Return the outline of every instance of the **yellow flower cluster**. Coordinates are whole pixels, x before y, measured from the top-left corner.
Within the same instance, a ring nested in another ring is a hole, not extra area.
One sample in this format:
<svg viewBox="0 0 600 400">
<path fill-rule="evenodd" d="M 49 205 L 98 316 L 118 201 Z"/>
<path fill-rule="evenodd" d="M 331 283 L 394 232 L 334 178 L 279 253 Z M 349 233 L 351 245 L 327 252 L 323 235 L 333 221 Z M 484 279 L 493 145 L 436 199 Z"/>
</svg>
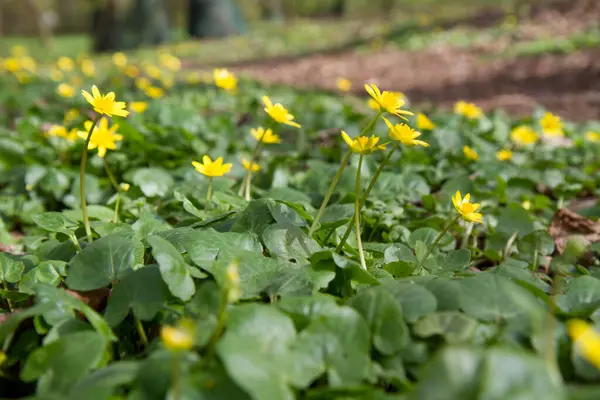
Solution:
<svg viewBox="0 0 600 400">
<path fill-rule="evenodd" d="M 464 219 L 471 222 L 482 223 L 482 214 L 475 212 L 480 208 L 480 204 L 470 202 L 470 194 L 466 194 L 463 199 L 460 192 L 458 190 L 452 198 L 452 201 L 455 208 Z"/>
</svg>

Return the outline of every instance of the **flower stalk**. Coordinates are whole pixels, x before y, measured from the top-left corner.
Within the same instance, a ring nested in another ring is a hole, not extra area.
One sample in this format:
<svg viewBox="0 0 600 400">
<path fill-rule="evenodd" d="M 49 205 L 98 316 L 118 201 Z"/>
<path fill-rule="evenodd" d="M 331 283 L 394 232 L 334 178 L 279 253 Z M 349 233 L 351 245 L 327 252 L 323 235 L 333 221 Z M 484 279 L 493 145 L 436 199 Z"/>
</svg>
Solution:
<svg viewBox="0 0 600 400">
<path fill-rule="evenodd" d="M 453 225 L 457 222 L 461 215 L 457 215 L 456 217 L 452 219 L 438 235 L 427 251 L 418 263 L 415 269 L 416 274 L 420 273 L 423 266 L 431 253 L 437 246 L 443 237 Z"/>
<path fill-rule="evenodd" d="M 361 154 L 359 158 L 359 161 L 357 169 L 356 180 L 355 206 L 354 215 L 354 219 L 357 243 L 360 263 L 362 268 L 365 270 L 367 269 L 362 245 L 360 225 L 360 204 L 361 200 L 360 183 L 360 179 L 363 159 L 365 155 Z"/>
<path fill-rule="evenodd" d="M 98 114 L 94 120 L 88 132 L 88 134 L 84 144 L 81 161 L 80 168 L 80 195 L 82 214 L 85 229 L 88 242 L 92 242 L 93 239 L 89 219 L 87 207 L 87 203 L 85 193 L 85 176 L 87 161 L 88 146 L 92 137 L 92 135 L 96 126 L 102 117 L 102 114 Z"/>
</svg>

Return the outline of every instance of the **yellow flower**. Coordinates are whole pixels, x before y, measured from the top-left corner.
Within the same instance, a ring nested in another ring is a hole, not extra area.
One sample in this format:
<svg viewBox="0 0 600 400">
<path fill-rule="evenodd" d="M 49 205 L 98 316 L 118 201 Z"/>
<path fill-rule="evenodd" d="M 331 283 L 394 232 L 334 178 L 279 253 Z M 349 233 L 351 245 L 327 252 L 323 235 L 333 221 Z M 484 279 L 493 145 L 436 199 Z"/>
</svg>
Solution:
<svg viewBox="0 0 600 400">
<path fill-rule="evenodd" d="M 138 67 L 134 65 L 130 65 L 125 68 L 125 73 L 128 77 L 132 78 L 136 78 L 140 75 L 140 71 Z"/>
<path fill-rule="evenodd" d="M 479 159 L 479 156 L 475 150 L 470 147 L 465 145 L 464 147 L 463 145 L 463 152 L 466 158 L 475 161 Z"/>
<path fill-rule="evenodd" d="M 164 91 L 162 88 L 158 87 L 151 86 L 146 88 L 145 87 L 144 93 L 149 97 L 153 99 L 158 99 L 164 96 Z"/>
<path fill-rule="evenodd" d="M 381 92 L 375 84 L 365 85 L 365 89 L 376 103 L 390 113 L 406 120 L 408 120 L 402 115 L 415 115 L 411 112 L 400 109 L 405 105 L 404 96 L 402 93 L 391 92 L 385 91 Z M 370 102 L 370 107 L 374 108 L 372 104 Z"/>
<path fill-rule="evenodd" d="M 148 103 L 147 102 L 139 101 L 137 102 L 130 102 L 129 105 L 130 109 L 136 113 L 141 113 L 145 112 L 148 107 Z"/>
<path fill-rule="evenodd" d="M 482 214 L 475 212 L 480 208 L 480 204 L 470 202 L 470 194 L 466 194 L 464 198 L 462 198 L 461 194 L 458 190 L 452 198 L 452 201 L 456 210 L 461 214 L 464 219 L 471 222 L 482 223 Z"/>
<path fill-rule="evenodd" d="M 575 319 L 567 322 L 567 330 L 569 335 L 573 341 L 578 352 L 589 362 L 597 368 L 600 368 L 600 334 L 588 323 L 582 320 Z"/>
<path fill-rule="evenodd" d="M 190 350 L 194 346 L 195 332 L 195 326 L 192 320 L 184 319 L 179 322 L 178 327 L 168 326 L 163 326 L 160 332 L 161 340 L 163 344 L 168 350 L 176 352 Z"/>
<path fill-rule="evenodd" d="M 58 125 L 52 125 L 48 131 L 47 133 L 49 136 L 60 137 L 65 138 L 68 134 L 67 130 L 64 126 Z"/>
<path fill-rule="evenodd" d="M 181 62 L 179 58 L 173 55 L 167 53 L 163 53 L 160 57 L 160 61 L 162 64 L 164 66 L 171 71 L 175 72 L 181 69 Z"/>
<path fill-rule="evenodd" d="M 53 69 L 50 73 L 50 77 L 53 81 L 58 82 L 63 81 L 64 79 L 64 75 L 61 71 L 57 69 Z"/>
<path fill-rule="evenodd" d="M 26 84 L 30 82 L 32 78 L 27 72 L 22 72 L 20 71 L 15 73 L 15 77 L 16 77 L 20 84 Z"/>
<path fill-rule="evenodd" d="M 504 149 L 497 152 L 496 155 L 497 160 L 502 161 L 506 161 L 511 159 L 512 157 L 512 151 L 507 149 Z"/>
<path fill-rule="evenodd" d="M 68 57 L 63 56 L 58 59 L 57 64 L 58 68 L 63 71 L 68 72 L 72 71 L 74 67 L 74 64 L 72 59 Z"/>
<path fill-rule="evenodd" d="M 585 135 L 585 137 L 588 141 L 593 142 L 600 142 L 600 133 L 592 131 L 588 131 Z"/>
<path fill-rule="evenodd" d="M 280 137 L 273 133 L 272 129 L 265 129 L 261 127 L 255 129 L 253 128 L 250 130 L 251 134 L 257 141 L 261 141 L 266 144 L 276 144 L 280 143 Z"/>
<path fill-rule="evenodd" d="M 82 89 L 82 94 L 86 100 L 93 106 L 94 110 L 100 114 L 106 115 L 110 117 L 114 115 L 123 117 L 127 117 L 129 113 L 126 109 L 126 102 L 115 102 L 115 92 L 110 92 L 105 95 L 101 94 L 96 85 L 92 86 L 92 94 Z"/>
<path fill-rule="evenodd" d="M 389 129 L 389 135 L 393 140 L 401 142 L 404 146 L 412 146 L 416 145 L 426 147 L 430 146 L 426 142 L 419 140 L 415 139 L 421 135 L 421 133 L 416 131 L 407 125 L 402 123 L 394 125 L 387 119 L 383 118 L 385 122 Z"/>
<path fill-rule="evenodd" d="M 164 88 L 168 89 L 174 86 L 175 82 L 174 78 L 171 76 L 166 76 L 161 79 L 161 82 L 164 87 Z"/>
<path fill-rule="evenodd" d="M 119 189 L 124 192 L 126 192 L 130 190 L 130 184 L 123 182 L 119 184 Z"/>
<path fill-rule="evenodd" d="M 112 55 L 112 60 L 115 66 L 119 68 L 125 68 L 127 65 L 128 60 L 126 55 L 121 52 L 117 52 Z"/>
<path fill-rule="evenodd" d="M 92 60 L 88 59 L 84 59 L 81 63 L 81 69 L 84 74 L 89 77 L 93 77 L 96 73 L 96 69 L 95 64 Z"/>
<path fill-rule="evenodd" d="M 268 96 L 263 96 L 262 99 L 266 107 L 264 109 L 267 114 L 274 120 L 277 122 L 294 127 L 298 128 L 302 127 L 298 123 L 294 122 L 294 116 L 288 112 L 288 111 L 284 106 L 279 103 L 273 104 Z"/>
<path fill-rule="evenodd" d="M 22 57 L 26 55 L 27 53 L 27 49 L 23 46 L 19 45 L 15 45 L 11 47 L 11 54 L 15 57 Z"/>
<path fill-rule="evenodd" d="M 20 70 L 21 68 L 21 63 L 18 59 L 13 57 L 8 57 L 10 58 L 5 59 L 3 63 L 3 65 L 4 69 L 10 72 L 14 73 Z"/>
<path fill-rule="evenodd" d="M 340 90 L 342 92 L 348 92 L 350 91 L 352 87 L 352 82 L 345 78 L 338 78 L 336 82 L 336 85 L 339 91 Z"/>
<path fill-rule="evenodd" d="M 373 99 L 374 98 L 370 98 L 368 101 L 368 106 L 372 109 L 376 111 L 378 111 L 382 108 L 381 107 L 378 102 Z"/>
<path fill-rule="evenodd" d="M 516 143 L 520 145 L 525 145 L 532 144 L 538 141 L 539 135 L 533 130 L 527 126 L 518 126 L 512 130 L 510 135 L 512 140 Z"/>
<path fill-rule="evenodd" d="M 105 156 L 107 150 L 116 150 L 116 142 L 122 140 L 123 136 L 116 133 L 116 131 L 120 125 L 115 124 L 109 129 L 107 119 L 102 118 L 97 124 L 94 130 L 88 146 L 88 150 L 98 149 L 98 156 L 102 158 Z M 84 123 L 85 131 L 79 131 L 77 135 L 83 139 L 87 139 L 88 135 L 93 123 L 92 121 L 87 121 Z"/>
<path fill-rule="evenodd" d="M 374 136 L 374 135 L 370 137 L 362 136 L 353 139 L 348 136 L 346 132 L 341 131 L 342 138 L 347 144 L 352 152 L 358 153 L 364 155 L 372 153 L 379 150 L 385 150 L 387 144 L 378 145 L 379 137 Z"/>
<path fill-rule="evenodd" d="M 231 163 L 223 164 L 223 159 L 221 156 L 214 161 L 207 155 L 203 155 L 203 163 L 192 161 L 192 164 L 198 172 L 206 176 L 211 177 L 219 177 L 224 175 L 229 172 L 230 172 L 232 165 Z"/>
<path fill-rule="evenodd" d="M 229 303 L 234 303 L 238 301 L 241 296 L 241 281 L 238 268 L 238 264 L 236 261 L 232 261 L 226 269 L 226 275 L 227 299 Z"/>
<path fill-rule="evenodd" d="M 213 71 L 213 78 L 216 86 L 222 89 L 229 91 L 235 92 L 237 89 L 237 79 L 235 75 L 226 69 L 222 69 L 216 68 Z"/>
<path fill-rule="evenodd" d="M 261 167 L 256 163 L 252 162 L 251 164 L 246 158 L 242 158 L 242 164 L 244 168 L 245 169 L 252 172 L 257 172 L 259 171 Z"/>
<path fill-rule="evenodd" d="M 561 122 L 561 118 L 547 111 L 544 116 L 540 121 L 541 128 L 544 135 L 551 137 L 564 136 L 563 123 Z"/>
<path fill-rule="evenodd" d="M 75 89 L 71 86 L 65 83 L 61 83 L 57 88 L 57 92 L 60 96 L 65 97 L 70 97 L 68 98 L 75 96 Z"/>
<path fill-rule="evenodd" d="M 66 140 L 70 142 L 74 142 L 78 140 L 79 136 L 79 132 L 78 129 L 74 128 L 70 130 L 65 137 Z"/>
<path fill-rule="evenodd" d="M 20 59 L 21 67 L 22 69 L 30 71 L 30 72 L 34 72 L 36 69 L 36 63 L 34 59 L 28 56 L 25 56 Z"/>
<path fill-rule="evenodd" d="M 150 87 L 151 85 L 150 79 L 143 77 L 138 79 L 135 82 L 136 87 L 137 87 L 142 90 L 144 90 Z"/>
<path fill-rule="evenodd" d="M 431 130 L 435 128 L 436 127 L 434 123 L 424 114 L 422 113 L 418 113 L 416 119 L 417 129 L 424 130 Z"/>
<path fill-rule="evenodd" d="M 527 200 L 523 201 L 521 205 L 522 205 L 522 207 L 526 210 L 530 210 L 532 205 L 531 201 Z"/>
<path fill-rule="evenodd" d="M 188 72 L 185 77 L 186 82 L 189 84 L 197 84 L 201 82 L 202 80 L 202 75 L 198 72 Z"/>
<path fill-rule="evenodd" d="M 483 116 L 483 112 L 478 106 L 473 103 L 469 103 L 464 101 L 458 101 L 454 107 L 454 112 L 459 115 L 461 115 L 469 119 L 474 120 L 481 118 Z"/>
<path fill-rule="evenodd" d="M 78 118 L 80 114 L 79 110 L 74 108 L 68 109 L 64 116 L 63 122 L 66 124 L 68 124 Z"/>
<path fill-rule="evenodd" d="M 160 68 L 154 65 L 150 64 L 145 67 L 145 71 L 147 75 L 156 80 L 160 79 L 162 75 L 162 72 Z"/>
</svg>

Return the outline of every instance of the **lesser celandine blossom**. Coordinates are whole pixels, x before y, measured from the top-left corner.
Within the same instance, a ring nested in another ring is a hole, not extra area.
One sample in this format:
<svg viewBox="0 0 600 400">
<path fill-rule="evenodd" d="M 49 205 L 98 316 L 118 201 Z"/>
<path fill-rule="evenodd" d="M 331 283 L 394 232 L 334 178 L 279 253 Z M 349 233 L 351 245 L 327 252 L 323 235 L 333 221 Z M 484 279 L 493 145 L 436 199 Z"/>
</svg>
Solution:
<svg viewBox="0 0 600 400">
<path fill-rule="evenodd" d="M 530 210 L 532 205 L 531 201 L 527 200 L 526 200 L 521 203 L 522 207 L 526 210 Z"/>
<path fill-rule="evenodd" d="M 237 79 L 235 75 L 226 69 L 218 68 L 213 69 L 213 76 L 214 82 L 216 86 L 227 91 L 235 92 L 237 89 Z"/>
<path fill-rule="evenodd" d="M 120 125 L 116 124 L 109 128 L 108 124 L 108 120 L 103 118 L 98 121 L 88 144 L 88 150 L 98 149 L 98 155 L 100 158 L 104 158 L 107 150 L 116 150 L 116 142 L 120 141 L 124 138 L 122 135 L 115 133 L 119 126 Z M 78 132 L 78 136 L 84 139 L 88 139 L 89 133 L 93 125 L 93 121 L 86 121 L 84 124 L 85 131 Z"/>
<path fill-rule="evenodd" d="M 125 68 L 127 65 L 128 61 L 127 57 L 124 53 L 120 52 L 117 52 L 112 55 L 112 60 L 113 64 L 119 68 Z"/>
<path fill-rule="evenodd" d="M 119 190 L 125 192 L 129 191 L 131 186 L 129 185 L 131 184 L 123 182 L 119 184 Z"/>
<path fill-rule="evenodd" d="M 418 113 L 416 119 L 417 129 L 424 130 L 431 130 L 435 128 L 435 125 L 426 115 L 422 113 Z"/>
<path fill-rule="evenodd" d="M 539 135 L 531 128 L 527 126 L 522 125 L 517 127 L 512 130 L 510 136 L 512 141 L 519 145 L 527 145 L 535 143 L 539 140 Z"/>
<path fill-rule="evenodd" d="M 137 101 L 135 102 L 130 102 L 129 104 L 129 108 L 136 113 L 141 113 L 145 112 L 148 107 L 148 103 L 146 102 L 141 101 Z"/>
<path fill-rule="evenodd" d="M 147 75 L 156 80 L 160 79 L 162 75 L 162 72 L 160 68 L 155 65 L 151 64 L 149 64 L 145 66 L 145 71 Z"/>
<path fill-rule="evenodd" d="M 273 104 L 268 96 L 263 96 L 262 100 L 265 105 L 265 111 L 271 118 L 277 122 L 294 127 L 298 128 L 302 127 L 298 123 L 294 122 L 294 116 L 288 112 L 288 111 L 282 104 L 278 103 Z"/>
<path fill-rule="evenodd" d="M 385 150 L 387 144 L 382 144 L 378 145 L 380 138 L 373 135 L 372 137 L 360 136 L 353 139 L 348 136 L 346 132 L 341 131 L 342 138 L 347 144 L 352 152 L 357 153 L 363 155 L 369 154 L 381 150 Z"/>
<path fill-rule="evenodd" d="M 78 109 L 72 108 L 71 108 L 65 113 L 64 118 L 63 120 L 65 124 L 67 124 L 73 121 L 80 116 L 80 112 Z"/>
<path fill-rule="evenodd" d="M 462 101 L 458 101 L 454 107 L 454 112 L 459 115 L 463 116 L 469 119 L 474 120 L 481 118 L 483 116 L 483 112 L 478 106 L 473 103 Z"/>
<path fill-rule="evenodd" d="M 365 85 L 365 89 L 375 102 L 382 108 L 389 113 L 397 116 L 406 120 L 405 115 L 413 115 L 413 113 L 406 110 L 402 110 L 402 108 L 405 104 L 404 97 L 401 93 L 385 91 L 381 92 L 375 83 L 370 85 Z"/>
<path fill-rule="evenodd" d="M 19 60 L 17 58 L 13 57 L 9 57 L 3 61 L 3 65 L 4 69 L 10 72 L 14 73 L 20 70 L 21 68 L 21 64 Z"/>
<path fill-rule="evenodd" d="M 194 346 L 195 330 L 195 325 L 193 321 L 186 319 L 184 319 L 179 322 L 177 326 L 164 326 L 161 328 L 160 335 L 163 345 L 170 351 L 177 352 L 190 350 Z"/>
<path fill-rule="evenodd" d="M 256 163 L 250 161 L 243 157 L 241 161 L 243 166 L 247 171 L 256 172 L 258 172 L 259 171 L 261 167 Z"/>
<path fill-rule="evenodd" d="M 208 155 L 204 155 L 201 163 L 196 161 L 192 161 L 192 164 L 198 172 L 208 177 L 220 177 L 231 171 L 232 163 L 223 164 L 223 158 L 219 157 L 213 162 Z"/>
<path fill-rule="evenodd" d="M 61 83 L 57 88 L 57 93 L 62 97 L 68 98 L 76 96 L 75 95 L 75 89 L 71 86 L 65 83 Z"/>
<path fill-rule="evenodd" d="M 153 99 L 158 99 L 164 96 L 164 91 L 163 89 L 159 87 L 149 86 L 144 89 L 145 94 L 149 97 Z"/>
<path fill-rule="evenodd" d="M 84 74 L 89 77 L 94 77 L 96 73 L 96 69 L 95 64 L 92 60 L 89 59 L 85 59 L 81 61 L 81 69 Z"/>
<path fill-rule="evenodd" d="M 511 159 L 512 157 L 512 151 L 507 149 L 504 149 L 497 152 L 496 155 L 497 160 L 502 161 L 506 161 Z"/>
<path fill-rule="evenodd" d="M 590 141 L 591 142 L 600 142 L 600 133 L 592 131 L 588 131 L 585 135 L 586 140 Z"/>
<path fill-rule="evenodd" d="M 110 117 L 114 115 L 123 117 L 127 117 L 129 113 L 126 109 L 126 102 L 119 102 L 115 101 L 115 92 L 110 92 L 105 95 L 101 94 L 96 85 L 92 86 L 92 94 L 82 89 L 82 94 L 86 100 L 93 106 L 94 110 L 100 114 Z"/>
<path fill-rule="evenodd" d="M 348 92 L 350 91 L 352 87 L 352 82 L 345 78 L 338 78 L 336 81 L 336 85 L 339 91 L 340 90 L 342 92 Z"/>
<path fill-rule="evenodd" d="M 463 145 L 463 152 L 466 158 L 470 160 L 475 161 L 479 159 L 479 155 L 478 154 L 475 150 L 470 147 L 465 145 L 464 147 Z"/>
<path fill-rule="evenodd" d="M 147 78 L 145 77 L 144 77 L 137 79 L 135 82 L 136 87 L 142 90 L 144 90 L 152 86 L 152 85 L 151 81 Z"/>
<path fill-rule="evenodd" d="M 74 63 L 72 59 L 68 57 L 63 56 L 58 59 L 57 64 L 58 68 L 63 71 L 68 72 L 72 71 L 74 67 Z"/>
<path fill-rule="evenodd" d="M 385 122 L 389 129 L 389 134 L 390 138 L 401 143 L 406 146 L 420 146 L 427 147 L 430 145 L 426 142 L 419 140 L 415 140 L 422 134 L 416 131 L 412 128 L 405 124 L 401 123 L 394 125 L 387 119 L 383 118 Z"/>
<path fill-rule="evenodd" d="M 475 212 L 480 208 L 480 204 L 470 202 L 470 194 L 466 194 L 463 199 L 460 192 L 458 190 L 452 198 L 452 201 L 455 208 L 460 214 L 464 219 L 471 222 L 482 223 L 482 214 Z"/>
<path fill-rule="evenodd" d="M 181 60 L 177 57 L 171 54 L 167 53 L 164 53 L 160 55 L 160 60 L 161 64 L 171 71 L 175 72 L 181 69 Z"/>
<path fill-rule="evenodd" d="M 78 137 L 78 130 L 74 128 L 68 131 L 66 127 L 59 125 L 54 125 L 48 130 L 47 134 L 50 136 L 59 137 L 64 139 L 70 142 L 75 142 Z"/>
<path fill-rule="evenodd" d="M 578 352 L 591 364 L 600 369 L 600 333 L 595 330 L 590 324 L 582 320 L 575 319 L 567 322 L 567 330 L 569 335 L 573 341 Z"/>
<path fill-rule="evenodd" d="M 557 116 L 549 112 L 546 112 L 543 117 L 540 121 L 540 125 L 542 129 L 543 134 L 550 137 L 564 136 L 563 124 L 559 116 Z"/>
<path fill-rule="evenodd" d="M 130 65 L 125 68 L 125 74 L 129 77 L 133 79 L 139 77 L 140 73 L 141 73 L 139 68 L 137 66 L 133 65 Z"/>
<path fill-rule="evenodd" d="M 280 143 L 280 137 L 273 133 L 272 129 L 266 129 L 266 131 L 263 127 L 259 127 L 255 129 L 253 127 L 250 131 L 251 134 L 256 140 L 266 144 L 276 144 Z"/>
</svg>

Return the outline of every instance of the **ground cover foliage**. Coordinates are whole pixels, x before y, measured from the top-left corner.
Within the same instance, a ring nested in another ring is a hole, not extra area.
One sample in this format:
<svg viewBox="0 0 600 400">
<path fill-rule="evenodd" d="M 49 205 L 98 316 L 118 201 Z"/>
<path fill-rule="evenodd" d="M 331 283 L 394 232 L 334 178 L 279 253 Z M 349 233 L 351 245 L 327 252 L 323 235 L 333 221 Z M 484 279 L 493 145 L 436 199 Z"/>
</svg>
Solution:
<svg viewBox="0 0 600 400">
<path fill-rule="evenodd" d="M 516 399 L 594 399 L 600 394 L 597 338 L 592 327 L 598 320 L 600 297 L 598 205 L 584 200 L 598 198 L 600 139 L 596 124 L 564 124 L 542 110 L 518 122 L 497 111 L 486 115 L 473 104 L 460 103 L 454 114 L 404 115 L 426 145 L 420 144 L 398 115 L 401 94 L 385 94 L 373 109 L 338 96 L 313 95 L 237 81 L 225 71 L 216 71 L 214 78 L 182 73 L 177 59 L 163 51 L 152 64 L 138 65 L 119 54 L 110 62 L 62 59 L 55 65 L 36 66 L 19 48 L 13 58 L 4 61 L 0 142 L 0 243 L 1 306 L 0 322 L 2 396 L 44 399 Z M 84 176 L 89 232 L 82 213 L 80 167 L 86 132 L 102 112 L 109 115 L 115 98 L 87 101 L 79 92 L 94 85 L 127 103 L 128 117 L 102 117 L 93 134 Z M 314 221 L 327 193 L 332 195 L 318 223 Z M 370 132 L 380 139 L 355 139 Z"/>
</svg>

